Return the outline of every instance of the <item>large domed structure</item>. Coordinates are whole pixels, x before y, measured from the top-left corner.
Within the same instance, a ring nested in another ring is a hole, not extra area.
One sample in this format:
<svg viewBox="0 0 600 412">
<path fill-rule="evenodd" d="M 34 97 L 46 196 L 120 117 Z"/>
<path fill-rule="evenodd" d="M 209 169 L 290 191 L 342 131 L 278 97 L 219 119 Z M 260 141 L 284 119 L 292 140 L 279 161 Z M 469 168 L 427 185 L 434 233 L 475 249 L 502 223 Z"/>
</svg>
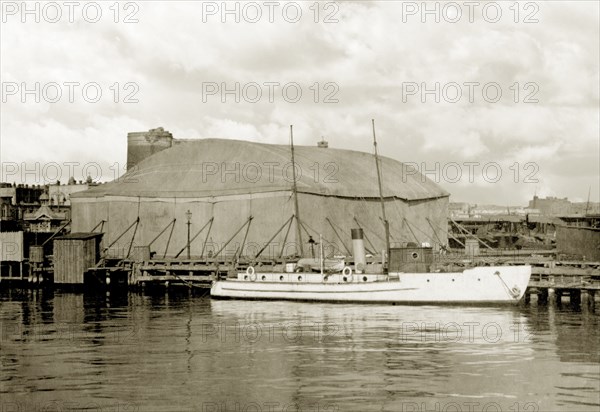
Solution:
<svg viewBox="0 0 600 412">
<path fill-rule="evenodd" d="M 293 172 L 290 146 L 221 139 L 173 140 L 167 131 L 169 144 L 156 138 L 158 128 L 148 132 L 147 145 L 161 144 L 158 149 L 143 147 L 144 141 L 140 133 L 130 134 L 127 159 L 135 158 L 137 163 L 116 181 L 97 186 L 72 196 L 73 231 L 89 231 L 104 219 L 105 245 L 111 243 L 139 216 L 140 220 L 135 239 L 135 245 L 147 245 L 173 220 L 177 219 L 167 255 L 177 253 L 187 242 L 187 211 L 191 212 L 191 231 L 193 235 L 213 217 L 213 223 L 205 252 L 218 250 L 252 216 L 252 221 L 242 254 L 252 256 L 294 215 Z M 317 241 L 320 233 L 328 244 L 328 254 L 337 253 L 347 254 L 350 244 L 350 229 L 361 224 L 368 238 L 367 247 L 381 251 L 385 246 L 381 210 L 374 157 L 368 153 L 318 146 L 295 146 L 296 183 L 304 244 L 310 235 Z M 383 191 L 393 243 L 412 242 L 446 243 L 446 215 L 449 195 L 432 181 L 417 173 L 407 173 L 403 164 L 388 157 L 381 157 Z M 290 244 L 284 254 L 292 255 L 298 235 L 294 224 L 289 231 L 282 229 L 262 255 L 272 257 L 279 254 L 284 240 Z M 241 231 L 223 253 L 235 254 L 243 241 L 245 231 Z M 205 232 L 192 244 L 192 255 L 199 256 L 203 247 Z M 165 234 L 153 243 L 152 249 L 163 253 L 168 238 Z M 116 244 L 115 255 L 125 248 L 132 236 L 124 236 L 120 248 Z"/>
</svg>

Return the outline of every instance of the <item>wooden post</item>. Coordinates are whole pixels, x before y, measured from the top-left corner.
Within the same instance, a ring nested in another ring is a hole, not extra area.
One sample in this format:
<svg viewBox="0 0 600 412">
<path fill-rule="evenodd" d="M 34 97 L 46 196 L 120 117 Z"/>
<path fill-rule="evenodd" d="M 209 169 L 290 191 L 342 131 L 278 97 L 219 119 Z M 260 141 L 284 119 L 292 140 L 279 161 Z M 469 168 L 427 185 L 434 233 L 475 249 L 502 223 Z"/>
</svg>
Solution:
<svg viewBox="0 0 600 412">
<path fill-rule="evenodd" d="M 551 305 L 555 305 L 559 300 L 560 302 L 560 293 L 556 293 L 556 290 L 553 288 L 548 288 L 548 301 Z"/>
<path fill-rule="evenodd" d="M 548 303 L 549 295 L 548 289 L 539 289 L 538 292 L 538 304 L 546 304 Z"/>
<path fill-rule="evenodd" d="M 581 303 L 581 290 L 577 289 L 574 289 L 570 291 L 570 304 L 572 305 L 579 306 Z"/>
<path fill-rule="evenodd" d="M 581 291 L 581 306 L 584 310 L 588 308 L 589 307 L 590 295 L 588 291 L 589 290 L 583 289 Z"/>
</svg>

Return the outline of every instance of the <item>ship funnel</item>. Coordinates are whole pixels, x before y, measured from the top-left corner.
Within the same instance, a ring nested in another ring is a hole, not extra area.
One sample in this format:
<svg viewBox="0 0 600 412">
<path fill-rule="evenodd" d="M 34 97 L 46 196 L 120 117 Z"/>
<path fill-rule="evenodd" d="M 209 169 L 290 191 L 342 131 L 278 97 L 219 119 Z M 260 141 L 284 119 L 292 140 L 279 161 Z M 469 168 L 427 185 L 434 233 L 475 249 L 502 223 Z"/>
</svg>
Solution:
<svg viewBox="0 0 600 412">
<path fill-rule="evenodd" d="M 362 228 L 356 229 L 351 229 L 351 234 L 353 246 L 353 253 L 355 269 L 357 273 L 363 273 L 365 268 L 366 262 L 365 250 L 363 237 L 364 237 Z"/>
</svg>

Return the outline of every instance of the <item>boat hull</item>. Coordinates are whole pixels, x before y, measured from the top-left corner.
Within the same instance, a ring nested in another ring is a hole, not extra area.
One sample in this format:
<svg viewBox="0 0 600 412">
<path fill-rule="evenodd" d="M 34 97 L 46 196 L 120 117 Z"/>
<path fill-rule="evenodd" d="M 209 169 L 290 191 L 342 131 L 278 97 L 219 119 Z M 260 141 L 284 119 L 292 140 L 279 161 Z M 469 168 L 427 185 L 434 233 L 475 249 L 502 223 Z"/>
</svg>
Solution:
<svg viewBox="0 0 600 412">
<path fill-rule="evenodd" d="M 383 303 L 516 303 L 522 298 L 528 285 L 531 272 L 531 266 L 492 266 L 488 267 L 478 267 L 454 273 L 393 273 L 390 280 L 380 281 L 369 281 L 369 276 L 353 274 L 352 281 L 337 282 L 318 274 L 303 277 L 302 281 L 290 281 L 290 274 L 271 274 L 267 277 L 252 277 L 256 280 L 237 279 L 214 281 L 211 290 L 211 296 L 218 298 L 315 301 Z"/>
</svg>

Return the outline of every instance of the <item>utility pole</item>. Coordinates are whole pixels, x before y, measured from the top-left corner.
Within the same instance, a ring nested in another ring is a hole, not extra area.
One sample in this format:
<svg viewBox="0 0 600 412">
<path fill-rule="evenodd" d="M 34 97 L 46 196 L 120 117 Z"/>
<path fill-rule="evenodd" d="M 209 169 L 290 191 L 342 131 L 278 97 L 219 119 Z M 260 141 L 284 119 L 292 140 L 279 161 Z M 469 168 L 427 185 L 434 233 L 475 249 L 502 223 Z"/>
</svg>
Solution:
<svg viewBox="0 0 600 412">
<path fill-rule="evenodd" d="M 187 223 L 187 259 L 190 260 L 191 258 L 191 251 L 190 238 L 190 234 L 191 220 L 192 214 L 189 209 L 188 209 L 186 213 Z"/>
</svg>

